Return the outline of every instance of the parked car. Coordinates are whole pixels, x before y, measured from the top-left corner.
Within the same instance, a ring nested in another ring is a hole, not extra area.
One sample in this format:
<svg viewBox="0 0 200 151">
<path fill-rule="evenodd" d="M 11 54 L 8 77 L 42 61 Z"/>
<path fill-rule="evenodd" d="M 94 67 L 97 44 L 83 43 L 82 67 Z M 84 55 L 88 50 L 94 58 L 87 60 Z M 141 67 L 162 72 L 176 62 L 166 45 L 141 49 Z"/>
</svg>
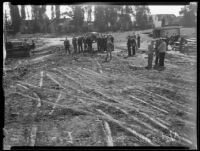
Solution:
<svg viewBox="0 0 200 151">
<path fill-rule="evenodd" d="M 97 42 L 97 36 L 100 34 L 97 32 L 89 32 L 85 35 L 88 36 L 92 39 L 93 43 L 96 42 Z"/>
<path fill-rule="evenodd" d="M 23 41 L 7 41 L 5 46 L 6 48 L 7 55 L 6 58 L 19 58 L 30 57 L 31 53 L 31 49 L 35 48 L 34 47 L 34 44 L 26 43 L 26 46 Z"/>
</svg>

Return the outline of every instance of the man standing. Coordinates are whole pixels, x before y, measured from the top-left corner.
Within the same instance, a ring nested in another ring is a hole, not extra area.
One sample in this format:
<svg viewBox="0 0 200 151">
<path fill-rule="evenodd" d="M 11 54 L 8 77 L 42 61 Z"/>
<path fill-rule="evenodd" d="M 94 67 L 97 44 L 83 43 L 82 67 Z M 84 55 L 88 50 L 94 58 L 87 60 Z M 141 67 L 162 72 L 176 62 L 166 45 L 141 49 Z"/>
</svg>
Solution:
<svg viewBox="0 0 200 151">
<path fill-rule="evenodd" d="M 103 38 L 101 34 L 99 37 L 99 51 L 102 52 L 103 50 L 103 46 L 102 48 L 103 44 Z"/>
<path fill-rule="evenodd" d="M 77 54 L 77 39 L 74 37 L 73 36 L 72 42 L 75 54 L 76 52 Z"/>
<path fill-rule="evenodd" d="M 133 38 L 136 39 L 136 35 L 134 31 L 133 34 Z"/>
<path fill-rule="evenodd" d="M 107 35 L 104 35 L 104 51 L 107 51 L 107 39 L 108 39 Z"/>
<path fill-rule="evenodd" d="M 152 69 L 152 63 L 153 59 L 154 47 L 153 48 L 154 44 L 154 41 L 151 41 L 150 45 L 148 47 L 148 66 L 144 68 L 148 69 Z"/>
<path fill-rule="evenodd" d="M 113 47 L 112 51 L 114 51 L 114 38 L 111 34 L 110 36 L 110 39 L 113 45 Z"/>
<path fill-rule="evenodd" d="M 87 47 L 87 39 L 86 34 L 83 38 L 84 49 L 84 53 L 86 51 Z"/>
<path fill-rule="evenodd" d="M 70 45 L 69 40 L 67 38 L 67 36 L 64 42 L 65 49 L 67 54 L 67 51 L 69 55 L 70 53 L 70 48 L 69 50 Z"/>
<path fill-rule="evenodd" d="M 137 49 L 137 46 L 135 38 L 133 38 L 135 37 L 131 38 L 131 42 L 132 56 L 136 55 L 135 54 Z"/>
<path fill-rule="evenodd" d="M 160 69 L 164 69 L 164 62 L 166 50 L 167 48 L 165 47 L 167 47 L 166 43 L 162 38 L 161 43 L 158 47 L 159 53 L 159 58 L 160 56 L 159 63 Z"/>
<path fill-rule="evenodd" d="M 137 38 L 137 45 L 139 49 L 140 47 L 140 35 L 138 33 Z"/>
<path fill-rule="evenodd" d="M 161 40 L 159 39 L 157 39 L 155 45 L 155 63 L 154 68 L 158 67 L 159 56 L 159 52 L 158 47 L 160 43 Z"/>
<path fill-rule="evenodd" d="M 128 36 L 127 44 L 128 54 L 129 58 L 131 55 L 131 38 L 132 37 Z"/>
<path fill-rule="evenodd" d="M 92 41 L 91 37 L 87 37 L 87 41 L 88 49 L 89 53 L 92 53 Z"/>
<path fill-rule="evenodd" d="M 110 38 L 111 37 L 108 37 L 107 44 L 107 51 L 106 49 L 107 55 L 105 60 L 107 63 L 108 60 L 108 56 L 109 58 L 109 62 L 112 58 L 113 44 Z"/>
<path fill-rule="evenodd" d="M 180 37 L 179 42 L 180 40 L 179 47 L 179 51 L 182 52 L 183 52 L 183 47 L 184 43 L 188 43 L 187 42 L 183 37 Z"/>
<path fill-rule="evenodd" d="M 78 53 L 83 52 L 83 46 L 82 48 L 83 42 L 83 40 L 81 36 L 79 37 L 78 38 L 78 50 L 80 52 Z"/>
</svg>

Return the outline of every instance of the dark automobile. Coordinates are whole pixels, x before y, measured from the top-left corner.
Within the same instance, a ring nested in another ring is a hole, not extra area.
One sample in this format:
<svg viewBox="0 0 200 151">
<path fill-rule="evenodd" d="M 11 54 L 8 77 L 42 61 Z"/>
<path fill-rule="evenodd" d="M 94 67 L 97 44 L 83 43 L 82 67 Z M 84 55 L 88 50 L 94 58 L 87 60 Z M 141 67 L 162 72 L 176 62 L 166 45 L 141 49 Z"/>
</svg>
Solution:
<svg viewBox="0 0 200 151">
<path fill-rule="evenodd" d="M 98 32 L 88 32 L 86 35 L 86 36 L 91 38 L 93 42 L 93 43 L 97 41 L 97 38 L 99 34 Z"/>
<path fill-rule="evenodd" d="M 31 53 L 31 48 L 32 50 L 35 46 L 33 42 L 33 44 L 29 44 L 29 43 L 24 44 L 24 42 L 20 41 L 10 41 L 6 42 L 6 50 L 7 54 L 6 58 L 19 58 L 30 57 Z"/>
</svg>

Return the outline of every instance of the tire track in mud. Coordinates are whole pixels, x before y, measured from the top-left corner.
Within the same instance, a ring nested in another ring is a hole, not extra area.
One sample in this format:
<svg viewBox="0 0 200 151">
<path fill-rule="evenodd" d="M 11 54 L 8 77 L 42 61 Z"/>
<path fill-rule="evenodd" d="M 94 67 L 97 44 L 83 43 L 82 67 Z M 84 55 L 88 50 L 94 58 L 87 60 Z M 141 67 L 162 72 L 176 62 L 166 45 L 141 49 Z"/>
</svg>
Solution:
<svg viewBox="0 0 200 151">
<path fill-rule="evenodd" d="M 130 94 L 135 97 L 126 96 L 121 94 L 117 94 L 116 96 L 111 95 L 104 87 L 97 82 L 99 80 L 107 80 L 107 77 L 96 72 L 91 72 L 91 69 L 86 69 L 82 73 L 80 67 L 77 71 L 75 68 L 69 69 L 70 71 L 61 68 L 57 70 L 52 69 L 47 71 L 53 79 L 55 86 L 57 80 L 57 87 L 64 87 L 60 90 L 53 87 L 50 87 L 59 93 L 59 91 L 64 91 L 65 95 L 64 97 L 68 98 L 68 103 L 75 106 L 82 106 L 82 110 L 88 110 L 95 114 L 93 116 L 103 116 L 94 110 L 101 109 L 105 113 L 112 117 L 119 122 L 145 137 L 152 141 L 154 144 L 164 145 L 168 143 L 166 138 L 171 137 L 170 128 L 170 123 L 164 123 L 166 112 L 162 112 L 161 109 L 165 110 L 168 112 L 172 111 L 167 107 L 163 106 L 167 100 L 159 100 L 158 97 L 153 95 L 156 98 L 154 103 L 150 99 L 149 101 L 149 96 L 144 94 L 142 95 L 135 91 Z M 141 138 L 137 138 L 133 135 L 123 129 L 124 134 L 126 138 L 134 138 L 138 145 L 142 145 L 147 144 Z M 111 126 L 112 135 L 117 136 L 120 128 L 119 125 L 117 130 L 113 130 L 112 127 L 117 126 L 116 123 L 111 122 L 107 119 Z M 190 144 L 190 141 L 184 138 L 184 136 L 180 143 L 175 137 L 175 142 L 180 144 L 184 146 L 186 143 Z M 59 110 L 57 105 L 54 110 L 52 117 L 59 113 L 64 114 L 65 110 Z M 51 111 L 57 96 L 50 96 L 52 91 L 49 88 L 49 97 L 53 97 L 51 107 L 48 108 Z M 67 100 L 59 101 L 60 106 L 66 105 Z M 43 98 L 48 98 L 46 95 L 47 92 L 42 92 L 40 93 L 45 93 L 45 96 L 39 96 Z M 42 105 L 42 111 L 47 109 L 43 103 Z M 45 87 L 47 90 L 50 86 L 47 84 Z M 44 79 L 43 83 L 50 83 L 48 82 Z M 151 108 L 150 109 L 149 105 L 157 107 Z M 115 87 L 117 92 L 120 88 Z M 143 100 L 139 102 L 136 98 Z M 69 111 L 65 113 L 69 116 Z M 145 102 L 148 103 L 145 108 Z M 81 80 L 84 76 L 85 80 Z M 74 97 L 75 94 L 78 97 Z M 104 117 L 103 120 L 107 120 Z M 42 90 L 42 88 L 37 90 Z M 75 103 L 79 102 L 80 104 Z"/>
<path fill-rule="evenodd" d="M 114 113 L 114 115 L 115 115 L 115 114 Z"/>
</svg>

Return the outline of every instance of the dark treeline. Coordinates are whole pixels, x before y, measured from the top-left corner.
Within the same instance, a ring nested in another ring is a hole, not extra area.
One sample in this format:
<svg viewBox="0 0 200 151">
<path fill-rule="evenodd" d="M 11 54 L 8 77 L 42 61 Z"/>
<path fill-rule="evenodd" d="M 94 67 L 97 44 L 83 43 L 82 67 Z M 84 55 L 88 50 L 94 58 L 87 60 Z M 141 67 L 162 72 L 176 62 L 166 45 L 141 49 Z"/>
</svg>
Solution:
<svg viewBox="0 0 200 151">
<path fill-rule="evenodd" d="M 12 24 L 11 25 L 14 34 L 18 32 L 25 33 L 63 33 L 78 32 L 97 31 L 101 32 L 114 31 L 127 31 L 135 29 L 146 29 L 154 27 L 152 18 L 150 12 L 149 7 L 144 5 L 140 6 L 120 5 L 96 5 L 93 11 L 90 5 L 78 5 L 70 6 L 72 11 L 67 11 L 61 14 L 59 5 L 51 5 L 51 18 L 48 18 L 46 14 L 46 5 L 31 5 L 31 11 L 30 15 L 27 10 L 26 12 L 25 5 L 21 5 L 21 14 L 17 5 L 12 5 L 9 3 L 11 19 Z M 190 4 L 180 11 L 180 14 L 183 15 L 182 22 L 183 26 L 194 26 L 196 22 L 195 21 L 196 4 Z M 62 15 L 67 15 L 70 19 L 61 18 Z M 28 15 L 33 19 L 30 20 L 25 20 Z M 94 19 L 92 22 L 92 15 L 93 14 Z M 87 17 L 85 20 L 85 15 Z"/>
</svg>

